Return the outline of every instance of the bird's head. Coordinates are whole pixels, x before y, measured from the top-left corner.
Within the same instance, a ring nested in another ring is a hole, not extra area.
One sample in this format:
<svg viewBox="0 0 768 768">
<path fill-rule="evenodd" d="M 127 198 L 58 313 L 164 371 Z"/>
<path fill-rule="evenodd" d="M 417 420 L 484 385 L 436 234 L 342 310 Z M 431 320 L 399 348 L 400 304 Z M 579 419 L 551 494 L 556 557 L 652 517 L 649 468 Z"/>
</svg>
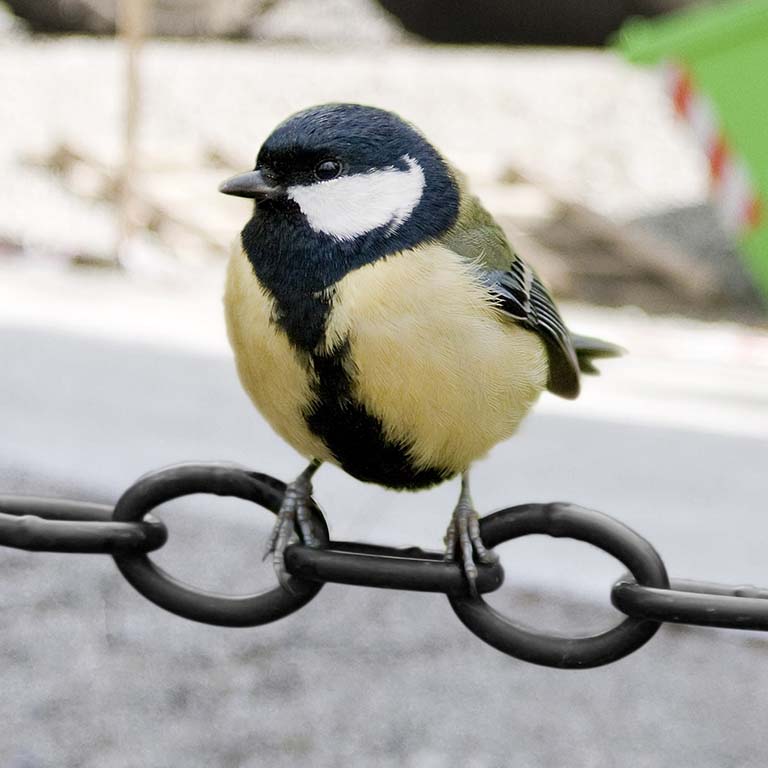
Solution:
<svg viewBox="0 0 768 768">
<path fill-rule="evenodd" d="M 455 222 L 459 205 L 459 189 L 451 171 L 438 152 L 416 129 L 393 113 L 376 108 L 354 104 L 328 104 L 307 109 L 291 116 L 275 129 L 260 149 L 254 170 L 230 178 L 220 186 L 220 192 L 254 199 L 257 216 L 298 219 L 312 236 L 339 244 L 364 244 L 382 255 L 413 246 L 440 235 Z"/>
</svg>

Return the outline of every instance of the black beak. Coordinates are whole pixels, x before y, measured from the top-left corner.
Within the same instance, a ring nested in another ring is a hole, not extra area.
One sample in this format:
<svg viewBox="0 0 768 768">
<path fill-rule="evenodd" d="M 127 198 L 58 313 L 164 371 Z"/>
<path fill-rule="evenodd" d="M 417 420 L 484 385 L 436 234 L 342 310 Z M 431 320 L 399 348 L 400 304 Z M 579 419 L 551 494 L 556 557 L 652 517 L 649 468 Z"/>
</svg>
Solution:
<svg viewBox="0 0 768 768">
<path fill-rule="evenodd" d="M 231 177 L 220 184 L 218 189 L 222 193 L 231 195 L 259 200 L 275 196 L 283 191 L 282 187 L 269 185 L 260 170 L 254 170 Z"/>
</svg>

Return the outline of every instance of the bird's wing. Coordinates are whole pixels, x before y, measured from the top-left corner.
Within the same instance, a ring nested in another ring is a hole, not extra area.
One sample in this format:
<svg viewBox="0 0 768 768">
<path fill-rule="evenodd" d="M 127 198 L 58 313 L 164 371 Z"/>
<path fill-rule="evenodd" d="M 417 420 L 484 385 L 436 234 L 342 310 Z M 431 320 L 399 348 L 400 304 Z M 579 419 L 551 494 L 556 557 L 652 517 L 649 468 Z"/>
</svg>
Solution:
<svg viewBox="0 0 768 768">
<path fill-rule="evenodd" d="M 579 363 L 570 334 L 563 321 L 550 294 L 532 268 L 512 250 L 502 229 L 476 198 L 465 193 L 457 223 L 440 239 L 447 247 L 480 267 L 483 279 L 491 293 L 498 299 L 499 309 L 507 318 L 540 336 L 546 347 L 549 365 L 548 391 L 566 398 L 576 398 L 579 393 Z"/>
</svg>

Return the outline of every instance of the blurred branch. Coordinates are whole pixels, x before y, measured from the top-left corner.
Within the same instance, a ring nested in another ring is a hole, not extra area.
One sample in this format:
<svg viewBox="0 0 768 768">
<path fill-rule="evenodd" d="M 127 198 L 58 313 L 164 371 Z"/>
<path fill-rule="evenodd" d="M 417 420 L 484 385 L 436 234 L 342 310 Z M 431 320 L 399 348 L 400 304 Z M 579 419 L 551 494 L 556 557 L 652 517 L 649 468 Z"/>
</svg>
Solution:
<svg viewBox="0 0 768 768">
<path fill-rule="evenodd" d="M 149 0 L 120 0 L 118 17 L 119 31 L 124 43 L 126 51 L 124 91 L 123 160 L 119 183 L 118 210 L 118 235 L 115 258 L 117 262 L 122 262 L 138 227 L 134 209 L 136 192 L 138 140 L 141 95 L 139 66 L 140 56 L 148 25 L 149 7 Z"/>
<path fill-rule="evenodd" d="M 33 157 L 26 159 L 30 164 L 46 169 L 57 175 L 68 190 L 79 197 L 119 205 L 122 198 L 121 191 L 120 172 L 93 158 L 86 156 L 63 143 L 43 157 Z M 199 221 L 178 214 L 143 190 L 134 189 L 131 203 L 132 221 L 136 228 L 158 234 L 165 241 L 174 241 L 179 233 L 190 235 L 203 245 L 205 252 L 226 256 L 227 250 Z M 94 257 L 93 262 L 102 260 Z"/>
</svg>

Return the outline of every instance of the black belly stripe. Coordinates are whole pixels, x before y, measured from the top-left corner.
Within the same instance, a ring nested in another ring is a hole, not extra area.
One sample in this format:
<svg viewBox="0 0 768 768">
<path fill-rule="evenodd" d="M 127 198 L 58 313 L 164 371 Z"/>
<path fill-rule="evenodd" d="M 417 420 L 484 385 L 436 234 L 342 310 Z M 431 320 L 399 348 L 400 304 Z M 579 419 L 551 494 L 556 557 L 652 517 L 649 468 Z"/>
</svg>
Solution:
<svg viewBox="0 0 768 768">
<path fill-rule="evenodd" d="M 345 472 L 365 482 L 372 482 L 395 489 L 421 489 L 437 484 L 453 476 L 454 472 L 442 468 L 416 469 L 409 458 L 406 444 L 386 440 L 381 422 L 353 397 L 348 367 L 349 345 L 345 344 L 326 355 L 312 354 L 316 378 L 315 383 L 316 407 L 304 416 L 309 429 L 324 441 Z"/>
<path fill-rule="evenodd" d="M 441 468 L 418 469 L 410 462 L 406 444 L 386 440 L 381 422 L 354 399 L 349 372 L 349 344 L 340 345 L 330 354 L 318 354 L 316 350 L 321 346 L 334 298 L 333 282 L 328 283 L 316 275 L 311 282 L 314 290 L 308 290 L 300 281 L 308 276 L 297 269 L 286 270 L 284 262 L 293 263 L 296 259 L 277 259 L 259 247 L 261 239 L 257 226 L 262 220 L 255 217 L 243 231 L 243 244 L 257 277 L 274 299 L 275 305 L 272 321 L 286 336 L 290 343 L 314 371 L 313 384 L 314 406 L 304 417 L 309 430 L 323 441 L 344 471 L 360 480 L 398 489 L 421 489 L 437 484 L 453 476 L 454 472 Z M 305 265 L 311 272 L 312 262 L 304 260 Z"/>
</svg>

